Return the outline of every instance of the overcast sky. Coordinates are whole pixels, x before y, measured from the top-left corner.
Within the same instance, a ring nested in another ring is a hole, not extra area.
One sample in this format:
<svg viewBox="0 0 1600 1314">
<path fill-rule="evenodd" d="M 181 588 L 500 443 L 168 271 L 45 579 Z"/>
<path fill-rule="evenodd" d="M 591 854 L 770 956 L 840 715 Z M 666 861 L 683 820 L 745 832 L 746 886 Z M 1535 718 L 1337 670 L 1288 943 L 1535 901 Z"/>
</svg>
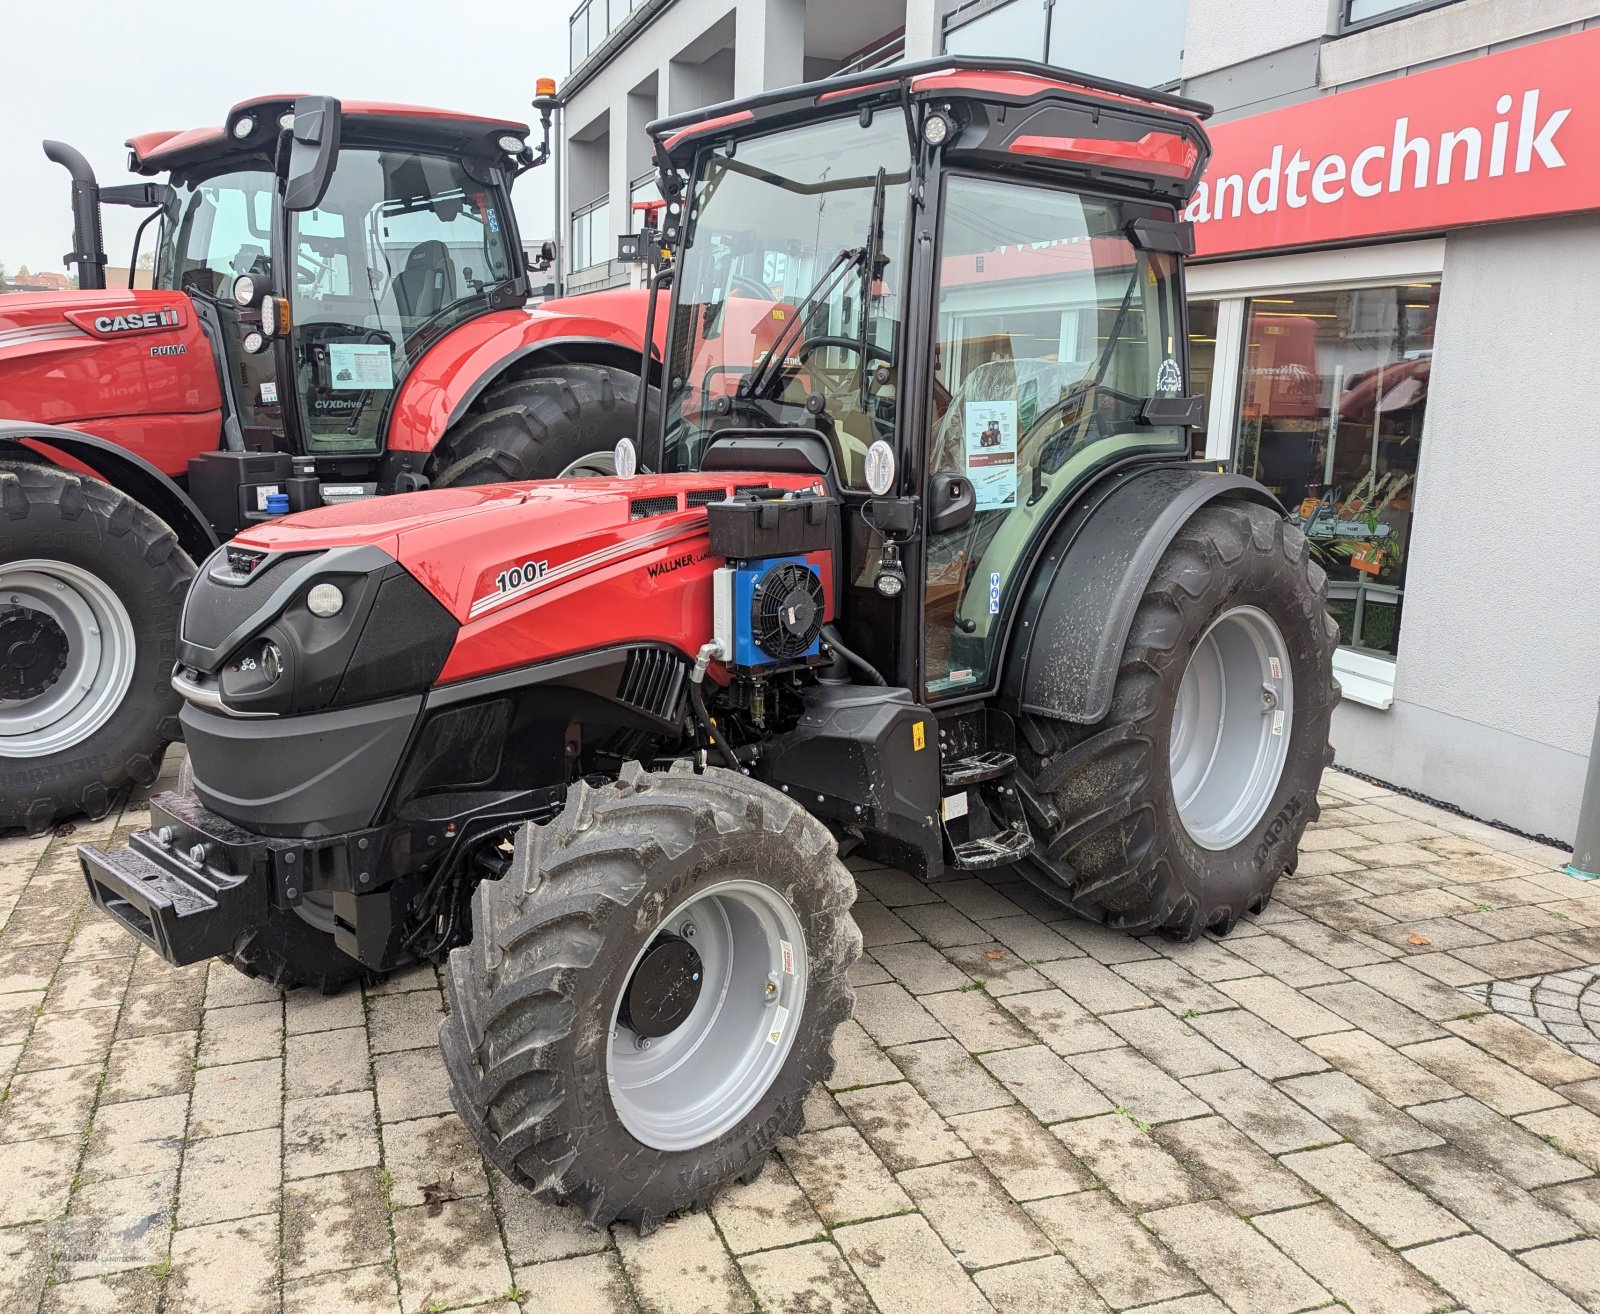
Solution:
<svg viewBox="0 0 1600 1314">
<path fill-rule="evenodd" d="M 289 91 L 436 106 L 529 122 L 536 77 L 567 75 L 567 18 L 579 0 L 288 0 L 246 4 L 225 0 L 68 0 L 20 0 L 4 6 L 3 53 L 7 111 L 0 134 L 0 259 L 8 270 L 62 270 L 61 255 L 71 248 L 70 186 L 66 171 L 44 159 L 39 143 L 47 137 L 66 141 L 86 154 L 103 186 L 139 180 L 127 174 L 125 139 L 141 131 L 219 125 L 231 104 L 258 95 Z M 524 238 L 553 236 L 552 170 L 547 166 L 521 177 L 513 193 Z M 111 264 L 125 266 L 139 213 L 124 207 L 106 207 L 106 248 Z"/>
</svg>

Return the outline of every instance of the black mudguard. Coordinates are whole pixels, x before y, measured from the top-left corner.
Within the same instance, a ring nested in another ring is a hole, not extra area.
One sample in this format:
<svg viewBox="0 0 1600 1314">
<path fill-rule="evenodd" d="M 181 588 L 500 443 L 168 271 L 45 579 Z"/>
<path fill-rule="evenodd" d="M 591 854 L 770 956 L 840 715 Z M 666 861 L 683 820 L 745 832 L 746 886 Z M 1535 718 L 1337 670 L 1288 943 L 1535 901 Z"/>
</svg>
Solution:
<svg viewBox="0 0 1600 1314">
<path fill-rule="evenodd" d="M 1002 703 L 1016 711 L 1082 724 L 1095 724 L 1108 714 L 1123 649 L 1142 594 L 1164 552 L 1182 527 L 1201 507 L 1224 497 L 1256 502 L 1282 513 L 1282 507 L 1268 489 L 1243 476 L 1218 472 L 1213 465 L 1185 464 L 1139 467 L 1108 478 L 1081 497 L 1054 531 L 1041 557 L 1019 615 L 1032 621 L 1013 630 L 1002 683 Z"/>
</svg>

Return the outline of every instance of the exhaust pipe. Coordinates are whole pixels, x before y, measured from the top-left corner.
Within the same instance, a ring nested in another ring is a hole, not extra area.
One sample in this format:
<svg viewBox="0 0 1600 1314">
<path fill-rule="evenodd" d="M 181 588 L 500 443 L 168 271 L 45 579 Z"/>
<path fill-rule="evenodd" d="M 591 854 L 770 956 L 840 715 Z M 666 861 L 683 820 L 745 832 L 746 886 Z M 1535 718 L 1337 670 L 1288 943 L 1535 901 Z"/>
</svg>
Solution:
<svg viewBox="0 0 1600 1314">
<path fill-rule="evenodd" d="M 79 150 L 61 141 L 45 140 L 42 147 L 47 158 L 67 169 L 72 179 L 73 251 L 64 256 L 64 265 L 77 267 L 79 286 L 83 289 L 104 289 L 107 258 L 104 252 L 99 189 L 92 167 Z"/>
</svg>

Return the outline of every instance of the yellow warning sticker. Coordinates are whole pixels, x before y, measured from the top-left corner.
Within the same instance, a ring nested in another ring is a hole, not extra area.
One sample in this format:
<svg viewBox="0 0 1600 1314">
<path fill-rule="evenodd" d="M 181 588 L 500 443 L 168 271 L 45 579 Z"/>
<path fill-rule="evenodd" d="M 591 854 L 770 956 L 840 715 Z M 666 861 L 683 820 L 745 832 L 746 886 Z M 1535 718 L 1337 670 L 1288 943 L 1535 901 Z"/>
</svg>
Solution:
<svg viewBox="0 0 1600 1314">
<path fill-rule="evenodd" d="M 771 318 L 775 320 L 781 321 L 786 319 L 786 314 L 783 308 L 779 307 L 774 307 L 771 312 Z"/>
<path fill-rule="evenodd" d="M 925 747 L 925 724 L 922 720 L 914 723 L 912 729 L 913 745 L 914 751 L 922 751 Z"/>
</svg>

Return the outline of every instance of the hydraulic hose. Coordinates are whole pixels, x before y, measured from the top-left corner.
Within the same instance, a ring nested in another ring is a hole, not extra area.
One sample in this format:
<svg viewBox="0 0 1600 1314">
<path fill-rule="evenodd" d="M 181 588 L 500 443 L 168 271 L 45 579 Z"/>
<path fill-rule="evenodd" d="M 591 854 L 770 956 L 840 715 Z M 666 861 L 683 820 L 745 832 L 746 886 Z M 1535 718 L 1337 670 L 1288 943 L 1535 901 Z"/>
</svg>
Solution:
<svg viewBox="0 0 1600 1314">
<path fill-rule="evenodd" d="M 886 681 L 879 671 L 868 662 L 845 645 L 840 638 L 836 629 L 831 624 L 823 626 L 821 633 L 824 641 L 848 663 L 862 672 L 870 683 L 880 686 L 886 686 Z"/>
<path fill-rule="evenodd" d="M 717 731 L 712 722 L 703 699 L 701 688 L 706 670 L 711 660 L 721 655 L 721 647 L 715 643 L 706 643 L 700 650 L 690 676 L 689 691 L 690 700 L 698 725 L 709 743 L 715 746 L 727 765 L 734 771 L 742 771 L 743 767 L 732 748 Z"/>
</svg>

